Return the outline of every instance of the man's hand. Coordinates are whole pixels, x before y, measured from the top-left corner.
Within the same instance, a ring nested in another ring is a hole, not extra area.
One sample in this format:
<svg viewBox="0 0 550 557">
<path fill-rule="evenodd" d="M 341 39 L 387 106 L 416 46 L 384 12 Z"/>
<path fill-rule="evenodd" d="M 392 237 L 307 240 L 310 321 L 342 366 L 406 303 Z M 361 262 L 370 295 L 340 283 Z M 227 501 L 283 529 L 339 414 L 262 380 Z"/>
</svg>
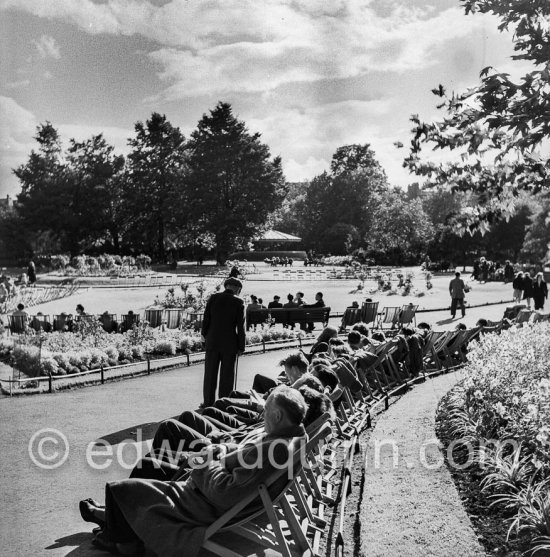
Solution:
<svg viewBox="0 0 550 557">
<path fill-rule="evenodd" d="M 206 459 L 215 460 L 219 460 L 223 458 L 226 454 L 227 450 L 226 446 L 218 444 L 211 444 L 203 449 L 203 450 L 198 454 Z"/>
</svg>

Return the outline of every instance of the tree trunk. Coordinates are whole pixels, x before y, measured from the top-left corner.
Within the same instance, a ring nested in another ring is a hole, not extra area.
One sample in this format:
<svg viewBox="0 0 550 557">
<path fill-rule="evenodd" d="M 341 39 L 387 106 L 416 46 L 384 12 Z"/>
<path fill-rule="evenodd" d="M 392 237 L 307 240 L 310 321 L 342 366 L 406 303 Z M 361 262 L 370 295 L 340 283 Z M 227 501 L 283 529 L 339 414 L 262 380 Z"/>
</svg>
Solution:
<svg viewBox="0 0 550 557">
<path fill-rule="evenodd" d="M 158 251 L 159 261 L 164 264 L 165 262 L 164 235 L 164 222 L 161 214 L 158 221 L 158 235 L 157 239 L 158 243 L 157 247 Z"/>
</svg>

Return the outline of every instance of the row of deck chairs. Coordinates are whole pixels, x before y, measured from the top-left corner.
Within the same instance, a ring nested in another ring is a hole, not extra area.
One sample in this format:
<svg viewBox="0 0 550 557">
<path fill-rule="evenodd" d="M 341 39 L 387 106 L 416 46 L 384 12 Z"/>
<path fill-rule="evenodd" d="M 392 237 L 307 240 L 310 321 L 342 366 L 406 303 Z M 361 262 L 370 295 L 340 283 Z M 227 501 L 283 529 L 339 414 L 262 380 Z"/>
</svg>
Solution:
<svg viewBox="0 0 550 557">
<path fill-rule="evenodd" d="M 416 325 L 416 313 L 418 309 L 418 305 L 409 304 L 398 307 L 384 307 L 380 313 L 378 312 L 379 302 L 363 302 L 362 308 L 346 308 L 343 316 L 341 328 L 345 330 L 347 326 L 352 326 L 356 323 L 361 322 L 372 325 L 372 328 L 384 329 L 385 327 L 391 329 L 399 328 L 409 325 Z"/>
<path fill-rule="evenodd" d="M 8 330 L 13 334 L 19 334 L 24 333 L 31 329 L 37 332 L 43 331 L 46 332 L 67 331 L 70 323 L 67 315 L 35 315 L 31 316 L 17 315 L 8 315 Z M 132 328 L 134 324 L 139 324 L 140 320 L 140 316 L 136 314 L 122 314 L 119 321 L 116 314 L 103 314 L 101 315 L 86 315 L 74 320 L 74 323 L 80 319 L 96 320 L 102 323 L 103 328 L 108 332 L 125 331 Z"/>
<path fill-rule="evenodd" d="M 337 514 L 339 518 L 333 522 L 337 531 L 332 533 L 336 556 L 350 555 L 343 536 L 347 501 L 353 485 L 354 461 L 360 433 L 371 425 L 371 415 L 379 404 L 388 405 L 389 397 L 417 380 L 449 370 L 466 361 L 465 346 L 481 334 L 500 331 L 500 323 L 489 327 L 466 330 L 429 333 L 423 348 L 423 372 L 420 377 L 413 377 L 406 366 L 397 364 L 393 359 L 395 344 L 389 341 L 376 347 L 377 358 L 366 370 L 363 377 L 363 390 L 352 394 L 348 388 L 340 386 L 333 391 L 331 398 L 337 410 L 334 422 L 327 413 L 308 428 L 308 440 L 305 448 L 293 447 L 291 475 L 286 468 L 276 472 L 254 492 L 229 510 L 206 530 L 204 548 L 223 557 L 237 557 L 251 552 L 237 552 L 243 543 L 235 545 L 234 536 L 244 538 L 254 545 L 254 554 L 263 554 L 268 549 L 274 550 L 285 557 L 304 556 L 320 557 L 320 542 L 328 527 L 326 517 L 327 506 L 338 505 Z M 350 361 L 344 365 L 354 366 Z"/>
<path fill-rule="evenodd" d="M 521 309 L 518 313 L 514 323 L 518 325 L 521 325 L 529 323 L 546 322 L 550 321 L 550 314 L 543 314 L 538 311 L 527 309 Z"/>
<path fill-rule="evenodd" d="M 58 299 L 70 296 L 77 290 L 78 286 L 75 284 L 70 284 L 65 286 L 39 287 L 29 287 L 20 289 L 18 293 L 0 304 L 0 313 L 5 314 L 16 311 L 18 304 L 22 304 L 26 307 L 34 306 Z"/>
</svg>

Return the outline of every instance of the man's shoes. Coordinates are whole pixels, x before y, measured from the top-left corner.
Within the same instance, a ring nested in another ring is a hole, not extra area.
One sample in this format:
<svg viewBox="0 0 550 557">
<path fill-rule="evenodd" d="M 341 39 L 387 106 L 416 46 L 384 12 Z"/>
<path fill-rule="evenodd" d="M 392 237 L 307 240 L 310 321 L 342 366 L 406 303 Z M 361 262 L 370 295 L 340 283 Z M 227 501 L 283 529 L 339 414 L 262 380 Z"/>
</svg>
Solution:
<svg viewBox="0 0 550 557">
<path fill-rule="evenodd" d="M 97 518 L 93 512 L 94 508 L 101 508 L 91 499 L 88 499 L 80 501 L 79 506 L 80 514 L 84 521 L 93 523 L 97 524 L 100 528 L 104 528 L 105 524 L 104 520 Z"/>
</svg>

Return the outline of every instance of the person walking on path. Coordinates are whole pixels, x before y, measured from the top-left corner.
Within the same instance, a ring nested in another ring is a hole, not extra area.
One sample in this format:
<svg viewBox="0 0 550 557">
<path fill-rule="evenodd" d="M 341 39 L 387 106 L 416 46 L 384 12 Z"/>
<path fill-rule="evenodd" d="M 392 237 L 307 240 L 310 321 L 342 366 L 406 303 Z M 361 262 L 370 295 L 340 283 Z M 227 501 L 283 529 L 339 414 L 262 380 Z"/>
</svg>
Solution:
<svg viewBox="0 0 550 557">
<path fill-rule="evenodd" d="M 451 312 L 452 318 L 455 318 L 457 307 L 459 305 L 462 312 L 462 318 L 466 317 L 465 316 L 465 307 L 464 303 L 465 293 L 465 282 L 459 277 L 461 276 L 460 272 L 455 272 L 455 278 L 451 280 L 449 286 L 449 290 L 451 298 Z"/>
<path fill-rule="evenodd" d="M 238 355 L 244 353 L 245 347 L 245 311 L 243 299 L 238 296 L 242 289 L 242 282 L 234 277 L 228 277 L 224 283 L 225 291 L 211 295 L 206 305 L 201 332 L 205 341 L 205 372 L 203 386 L 203 400 L 205 406 L 212 406 L 216 398 L 216 389 L 218 385 L 218 374 L 220 375 L 219 384 L 219 398 L 227 397 L 234 388 L 235 368 Z"/>
<path fill-rule="evenodd" d="M 519 271 L 516 275 L 512 283 L 513 291 L 513 298 L 515 303 L 519 304 L 521 303 L 523 290 L 523 272 Z"/>
<path fill-rule="evenodd" d="M 28 265 L 27 272 L 29 282 L 31 285 L 35 283 L 37 279 L 36 274 L 36 268 L 34 262 L 31 260 Z"/>
<path fill-rule="evenodd" d="M 532 290 L 535 310 L 540 310 L 544 309 L 544 305 L 545 301 L 548 297 L 548 289 L 547 284 L 544 280 L 542 272 L 538 272 L 532 285 Z"/>
<path fill-rule="evenodd" d="M 528 309 L 531 309 L 531 299 L 533 296 L 533 281 L 530 275 L 529 271 L 525 271 L 522 282 L 523 298 L 526 302 Z"/>
</svg>

